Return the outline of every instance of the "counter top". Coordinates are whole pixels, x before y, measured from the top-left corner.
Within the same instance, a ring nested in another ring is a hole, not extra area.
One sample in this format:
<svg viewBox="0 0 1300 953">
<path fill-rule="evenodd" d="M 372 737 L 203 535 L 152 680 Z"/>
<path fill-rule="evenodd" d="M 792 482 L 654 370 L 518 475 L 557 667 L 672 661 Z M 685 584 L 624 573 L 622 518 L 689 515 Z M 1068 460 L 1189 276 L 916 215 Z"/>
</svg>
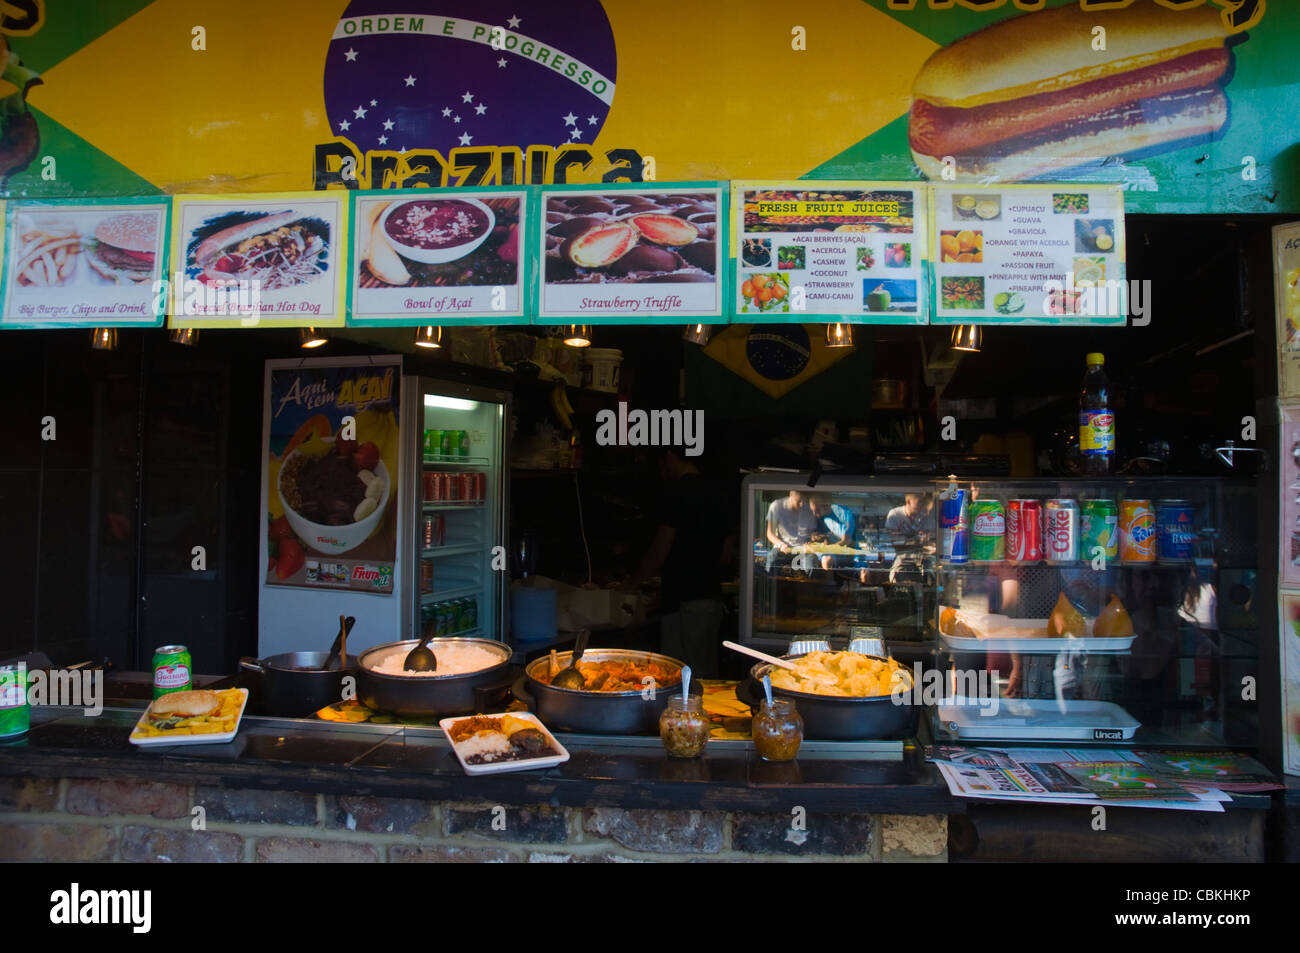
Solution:
<svg viewBox="0 0 1300 953">
<path fill-rule="evenodd" d="M 829 813 L 952 814 L 965 812 L 965 802 L 949 795 L 946 785 L 915 745 L 807 742 L 795 763 L 771 764 L 760 760 L 748 742 L 712 742 L 703 759 L 679 761 L 668 758 L 657 738 L 556 735 L 570 752 L 570 761 L 551 769 L 472 777 L 465 775 L 439 728 L 362 724 L 356 725 L 245 716 L 237 737 L 227 744 L 177 745 L 140 749 L 126 740 L 140 710 L 108 708 L 92 719 L 79 709 L 33 708 L 31 729 L 25 737 L 0 745 L 0 775 L 147 780 L 186 783 L 202 782 L 264 789 L 500 803 L 688 810 L 789 812 L 793 806 Z"/>
</svg>

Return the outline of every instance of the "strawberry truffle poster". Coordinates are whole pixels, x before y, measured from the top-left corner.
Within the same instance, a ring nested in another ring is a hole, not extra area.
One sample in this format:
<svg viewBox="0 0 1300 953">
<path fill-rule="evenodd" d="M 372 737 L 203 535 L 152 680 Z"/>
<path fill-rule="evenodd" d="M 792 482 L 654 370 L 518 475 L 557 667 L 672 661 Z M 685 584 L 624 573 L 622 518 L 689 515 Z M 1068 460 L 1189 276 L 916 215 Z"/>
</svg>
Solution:
<svg viewBox="0 0 1300 953">
<path fill-rule="evenodd" d="M 268 364 L 264 469 L 266 584 L 313 589 L 327 588 L 387 594 L 393 591 L 399 470 L 399 418 L 400 366 L 380 360 L 361 364 L 355 358 Z"/>
</svg>

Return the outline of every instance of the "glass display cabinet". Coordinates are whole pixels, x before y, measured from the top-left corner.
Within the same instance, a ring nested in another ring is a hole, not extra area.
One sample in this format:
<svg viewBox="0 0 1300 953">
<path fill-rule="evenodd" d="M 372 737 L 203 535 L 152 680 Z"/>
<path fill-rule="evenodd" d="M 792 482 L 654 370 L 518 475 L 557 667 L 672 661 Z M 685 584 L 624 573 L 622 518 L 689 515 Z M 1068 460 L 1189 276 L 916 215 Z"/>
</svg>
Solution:
<svg viewBox="0 0 1300 953">
<path fill-rule="evenodd" d="M 792 642 L 808 640 L 844 643 L 856 637 L 883 638 L 892 643 L 923 643 L 937 607 L 936 549 L 937 531 L 934 487 L 924 482 L 879 481 L 871 477 L 823 478 L 809 488 L 807 474 L 757 474 L 743 481 L 744 562 L 741 574 L 741 639 L 759 648 L 784 653 Z"/>
<path fill-rule="evenodd" d="M 1218 479 L 1099 478 L 1093 481 L 944 481 L 933 486 L 940 522 L 936 664 L 943 676 L 943 696 L 930 708 L 936 741 L 1253 747 L 1258 744 L 1257 713 L 1249 678 L 1258 674 L 1257 532 L 1254 484 Z"/>
</svg>

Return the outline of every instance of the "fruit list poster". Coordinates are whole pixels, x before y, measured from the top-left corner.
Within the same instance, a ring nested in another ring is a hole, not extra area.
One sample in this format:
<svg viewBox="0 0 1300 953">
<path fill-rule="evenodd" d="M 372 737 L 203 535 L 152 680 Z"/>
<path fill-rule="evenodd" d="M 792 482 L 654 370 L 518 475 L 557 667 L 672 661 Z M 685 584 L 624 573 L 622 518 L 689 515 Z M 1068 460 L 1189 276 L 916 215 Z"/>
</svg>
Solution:
<svg viewBox="0 0 1300 953">
<path fill-rule="evenodd" d="M 1280 620 L 1279 629 L 1283 695 L 1283 763 L 1286 773 L 1300 776 L 1300 591 L 1281 590 L 1280 595 Z"/>
<path fill-rule="evenodd" d="M 879 324 L 927 323 L 929 299 L 925 284 L 928 190 L 918 184 L 820 181 L 732 182 L 733 246 L 730 252 L 736 263 L 734 309 L 741 320 L 800 322 L 819 316 Z"/>
<path fill-rule="evenodd" d="M 169 214 L 168 202 L 159 199 L 125 198 L 71 202 L 8 202 L 3 324 L 9 327 L 145 327 L 161 325 L 165 298 L 162 293 Z"/>
<path fill-rule="evenodd" d="M 400 364 L 396 358 L 377 358 L 369 363 L 345 357 L 333 360 L 268 362 L 266 374 L 267 405 L 264 439 L 266 585 L 315 589 L 335 589 L 384 594 L 393 592 L 397 533 L 395 514 L 399 497 L 399 424 Z"/>
<path fill-rule="evenodd" d="M 1300 397 L 1300 221 L 1276 226 L 1273 230 L 1276 318 L 1277 328 L 1277 346 L 1279 358 L 1279 396 L 1286 398 Z"/>
</svg>

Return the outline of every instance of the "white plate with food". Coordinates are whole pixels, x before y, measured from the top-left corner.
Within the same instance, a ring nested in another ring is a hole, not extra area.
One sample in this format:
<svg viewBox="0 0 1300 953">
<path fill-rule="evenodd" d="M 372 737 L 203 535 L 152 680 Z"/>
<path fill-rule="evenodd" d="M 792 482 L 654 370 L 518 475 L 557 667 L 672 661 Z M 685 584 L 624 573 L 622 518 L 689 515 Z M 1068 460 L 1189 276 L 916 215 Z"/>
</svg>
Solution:
<svg viewBox="0 0 1300 953">
<path fill-rule="evenodd" d="M 222 690 L 195 690 L 170 693 L 154 700 L 135 725 L 129 738 L 132 743 L 141 747 L 222 743 L 231 741 L 237 734 L 248 699 L 248 688 L 235 688 Z"/>
<path fill-rule="evenodd" d="M 494 715 L 479 715 L 445 718 L 439 722 L 465 772 L 470 775 L 492 774 L 551 767 L 569 760 L 569 753 L 535 715 L 527 712 L 512 712 Z"/>
<path fill-rule="evenodd" d="M 1096 618 L 1089 618 L 1072 606 L 1062 594 L 1051 616 L 1045 619 L 1013 619 L 1001 614 L 971 613 L 947 607 L 940 610 L 939 630 L 941 639 L 947 648 L 962 651 L 997 651 L 1027 654 L 1054 654 L 1064 649 L 1092 653 L 1123 654 L 1129 652 L 1136 638 L 1129 615 L 1114 595 Z"/>
</svg>

